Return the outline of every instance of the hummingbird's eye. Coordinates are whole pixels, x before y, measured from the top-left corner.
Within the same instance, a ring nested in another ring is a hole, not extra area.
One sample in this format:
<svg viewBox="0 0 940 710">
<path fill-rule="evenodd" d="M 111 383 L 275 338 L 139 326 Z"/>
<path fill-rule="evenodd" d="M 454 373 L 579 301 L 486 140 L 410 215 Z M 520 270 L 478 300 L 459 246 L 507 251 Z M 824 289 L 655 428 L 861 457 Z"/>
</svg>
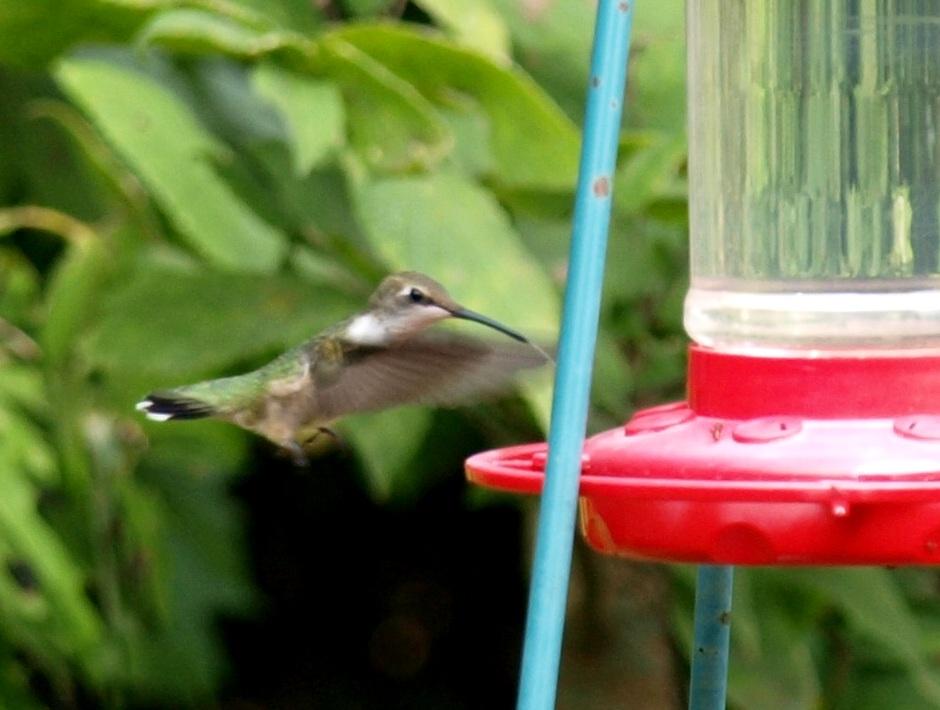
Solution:
<svg viewBox="0 0 940 710">
<path fill-rule="evenodd" d="M 421 303 L 425 300 L 425 296 L 422 291 L 416 288 L 412 288 L 408 295 L 409 300 L 414 303 Z"/>
</svg>

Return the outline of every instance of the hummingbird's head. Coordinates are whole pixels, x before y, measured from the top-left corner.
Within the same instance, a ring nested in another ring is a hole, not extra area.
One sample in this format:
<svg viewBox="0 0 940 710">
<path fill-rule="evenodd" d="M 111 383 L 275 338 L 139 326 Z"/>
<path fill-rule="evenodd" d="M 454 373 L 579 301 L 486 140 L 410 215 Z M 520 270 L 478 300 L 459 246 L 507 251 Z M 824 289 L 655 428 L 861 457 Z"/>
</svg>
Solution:
<svg viewBox="0 0 940 710">
<path fill-rule="evenodd" d="M 374 344 L 381 344 L 417 333 L 438 321 L 451 317 L 474 321 L 499 331 L 521 342 L 529 342 L 523 335 L 485 316 L 465 308 L 456 302 L 442 285 L 426 275 L 416 272 L 400 272 L 387 277 L 383 280 L 370 298 L 369 311 L 353 320 L 349 333 L 353 339 Z"/>
</svg>

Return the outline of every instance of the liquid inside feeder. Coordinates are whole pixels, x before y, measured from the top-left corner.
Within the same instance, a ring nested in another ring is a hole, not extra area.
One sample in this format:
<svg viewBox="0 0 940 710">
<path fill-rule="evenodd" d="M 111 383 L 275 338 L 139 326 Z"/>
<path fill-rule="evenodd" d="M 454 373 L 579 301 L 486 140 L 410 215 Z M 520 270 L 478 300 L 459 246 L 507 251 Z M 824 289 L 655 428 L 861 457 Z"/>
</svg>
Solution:
<svg viewBox="0 0 940 710">
<path fill-rule="evenodd" d="M 689 0 L 691 288 L 686 299 L 685 324 L 690 336 L 701 345 L 736 351 L 787 350 L 902 349 L 940 346 L 940 64 L 937 60 L 940 32 L 935 3 L 911 0 L 888 3 L 860 3 L 842 0 L 820 3 L 795 3 L 790 0 Z"/>
</svg>

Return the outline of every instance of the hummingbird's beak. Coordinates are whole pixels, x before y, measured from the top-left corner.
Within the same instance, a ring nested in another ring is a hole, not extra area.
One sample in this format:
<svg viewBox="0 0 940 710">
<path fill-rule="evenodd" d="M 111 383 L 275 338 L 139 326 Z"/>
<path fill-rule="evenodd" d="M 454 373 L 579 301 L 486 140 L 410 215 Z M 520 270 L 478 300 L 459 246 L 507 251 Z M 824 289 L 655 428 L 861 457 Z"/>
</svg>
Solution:
<svg viewBox="0 0 940 710">
<path fill-rule="evenodd" d="M 447 309 L 453 317 L 473 321 L 484 325 L 494 329 L 516 340 L 527 344 L 530 342 L 525 336 L 490 318 L 479 313 L 458 306 L 458 307 Z"/>
</svg>

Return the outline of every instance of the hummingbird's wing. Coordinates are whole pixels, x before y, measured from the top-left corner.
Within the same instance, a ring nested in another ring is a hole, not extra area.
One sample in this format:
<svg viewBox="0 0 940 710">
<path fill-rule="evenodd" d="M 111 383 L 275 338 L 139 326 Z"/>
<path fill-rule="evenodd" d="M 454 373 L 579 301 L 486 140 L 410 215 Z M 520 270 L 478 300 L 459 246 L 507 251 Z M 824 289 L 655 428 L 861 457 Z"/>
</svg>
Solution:
<svg viewBox="0 0 940 710">
<path fill-rule="evenodd" d="M 338 373 L 315 386 L 313 396 L 317 399 L 315 410 L 326 421 L 354 412 L 379 410 L 407 403 L 454 405 L 504 390 L 513 374 L 520 370 L 537 367 L 546 363 L 546 357 L 530 346 L 514 342 L 498 343 L 444 334 L 421 334 L 395 346 L 382 348 L 358 348 L 347 353 L 345 366 Z"/>
</svg>

